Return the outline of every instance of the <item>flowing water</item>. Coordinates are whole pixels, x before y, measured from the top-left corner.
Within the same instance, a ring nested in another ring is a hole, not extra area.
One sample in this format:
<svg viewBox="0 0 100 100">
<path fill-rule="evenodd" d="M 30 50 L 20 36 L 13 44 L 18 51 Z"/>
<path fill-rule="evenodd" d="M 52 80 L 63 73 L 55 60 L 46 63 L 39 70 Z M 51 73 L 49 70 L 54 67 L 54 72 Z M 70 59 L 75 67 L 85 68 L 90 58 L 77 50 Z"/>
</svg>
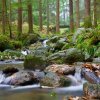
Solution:
<svg viewBox="0 0 100 100">
<path fill-rule="evenodd" d="M 8 85 L 0 84 L 0 100 L 64 100 L 65 97 L 71 95 L 73 95 L 78 96 L 83 94 L 83 86 L 84 80 L 81 79 L 81 76 L 79 67 L 77 67 L 76 71 L 75 76 L 70 75 L 67 77 L 70 77 L 73 81 L 73 82 L 72 86 L 68 87 L 60 88 L 40 88 L 40 85 L 39 84 L 35 85 L 25 86 L 16 87 Z M 4 67 L 11 66 L 19 68 L 23 68 L 23 62 L 14 62 L 6 63 L 8 62 L 3 62 L 1 63 L 0 61 L 0 69 L 4 69 Z M 5 78 L 3 74 L 1 72 L 0 75 L 0 83 L 2 83 L 2 80 Z"/>
</svg>

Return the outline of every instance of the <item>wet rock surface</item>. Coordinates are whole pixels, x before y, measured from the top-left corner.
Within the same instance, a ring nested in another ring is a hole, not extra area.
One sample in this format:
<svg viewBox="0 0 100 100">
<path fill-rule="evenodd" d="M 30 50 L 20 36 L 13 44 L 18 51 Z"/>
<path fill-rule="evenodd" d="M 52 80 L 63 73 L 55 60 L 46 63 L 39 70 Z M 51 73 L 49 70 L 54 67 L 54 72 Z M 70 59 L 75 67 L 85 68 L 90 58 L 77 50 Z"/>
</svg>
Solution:
<svg viewBox="0 0 100 100">
<path fill-rule="evenodd" d="M 52 72 L 63 75 L 70 75 L 68 74 L 73 75 L 75 74 L 75 67 L 69 65 L 61 64 L 55 64 L 48 66 L 45 70 L 45 72 Z"/>
<path fill-rule="evenodd" d="M 25 71 L 24 70 L 20 71 L 8 77 L 7 76 L 3 83 L 6 84 L 18 86 L 19 84 L 21 86 L 28 85 L 36 83 L 38 83 L 38 81 L 36 77 L 35 79 L 33 72 L 29 71 Z"/>
<path fill-rule="evenodd" d="M 56 87 L 70 86 L 71 85 L 71 81 L 70 78 L 64 77 L 65 76 L 60 76 L 55 73 L 51 72 L 48 72 L 44 78 L 40 81 L 40 84 L 43 86 Z"/>
<path fill-rule="evenodd" d="M 100 84 L 100 65 L 98 64 L 89 64 L 87 63 L 83 65 L 82 71 L 82 75 L 85 79 L 91 83 L 97 84 L 96 83 Z"/>
</svg>

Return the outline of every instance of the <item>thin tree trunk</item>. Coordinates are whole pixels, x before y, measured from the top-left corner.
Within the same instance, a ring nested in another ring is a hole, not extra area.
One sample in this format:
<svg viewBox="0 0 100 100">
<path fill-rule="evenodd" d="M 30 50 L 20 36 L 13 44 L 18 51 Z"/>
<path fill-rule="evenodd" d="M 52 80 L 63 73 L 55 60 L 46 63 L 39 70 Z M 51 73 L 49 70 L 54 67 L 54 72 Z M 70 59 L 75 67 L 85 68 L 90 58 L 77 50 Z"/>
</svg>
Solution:
<svg viewBox="0 0 100 100">
<path fill-rule="evenodd" d="M 60 1 L 58 0 L 56 0 L 56 33 L 59 33 L 60 32 L 59 27 L 59 12 L 60 14 L 59 9 L 59 5 Z"/>
<path fill-rule="evenodd" d="M 76 28 L 79 28 L 80 26 L 80 17 L 79 4 L 79 0 L 76 0 Z"/>
<path fill-rule="evenodd" d="M 29 28 L 29 32 L 30 34 L 33 33 L 33 19 L 32 10 L 32 6 L 31 2 L 32 4 L 31 0 L 28 0 L 28 20 Z"/>
<path fill-rule="evenodd" d="M 18 0 L 19 5 L 18 10 L 18 38 L 20 38 L 22 31 L 22 0 Z"/>
<path fill-rule="evenodd" d="M 12 40 L 12 30 L 11 25 L 12 27 L 11 18 L 12 13 L 11 15 L 12 10 L 11 5 L 11 0 L 9 2 L 9 16 L 8 23 L 9 27 L 10 37 Z"/>
<path fill-rule="evenodd" d="M 91 0 L 85 0 L 85 22 L 84 26 L 87 28 L 90 28 L 92 26 L 91 17 L 91 7 L 90 9 Z"/>
<path fill-rule="evenodd" d="M 73 0 L 69 0 L 69 8 L 70 12 L 69 10 L 70 14 L 70 31 L 73 32 L 74 30 L 74 25 L 73 12 Z"/>
<path fill-rule="evenodd" d="M 93 24 L 95 28 L 97 25 L 97 10 L 96 3 L 97 5 L 97 0 L 94 0 L 93 7 L 94 5 L 93 10 L 94 14 L 93 15 Z"/>
<path fill-rule="evenodd" d="M 49 18 L 50 20 L 49 15 L 49 0 L 47 0 L 47 35 L 49 32 Z"/>
<path fill-rule="evenodd" d="M 6 26 L 6 6 L 5 3 L 6 5 L 6 0 L 2 0 L 2 33 L 5 34 Z"/>
<path fill-rule="evenodd" d="M 43 27 L 42 22 L 42 0 L 39 0 L 39 22 L 40 30 L 41 32 Z"/>
</svg>

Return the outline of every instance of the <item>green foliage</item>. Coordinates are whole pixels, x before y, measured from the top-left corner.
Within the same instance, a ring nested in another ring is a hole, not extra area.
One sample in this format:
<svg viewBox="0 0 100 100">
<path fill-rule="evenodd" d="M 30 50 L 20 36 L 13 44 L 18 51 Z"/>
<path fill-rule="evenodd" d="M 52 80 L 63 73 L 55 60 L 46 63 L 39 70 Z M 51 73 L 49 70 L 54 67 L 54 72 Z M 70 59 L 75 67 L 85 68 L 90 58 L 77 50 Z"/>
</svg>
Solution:
<svg viewBox="0 0 100 100">
<path fill-rule="evenodd" d="M 10 47 L 10 45 L 9 42 L 10 44 L 9 39 L 7 36 L 1 35 L 0 36 L 0 51 L 4 51 L 5 49 L 9 49 Z"/>
<path fill-rule="evenodd" d="M 21 49 L 22 47 L 22 42 L 21 41 L 11 40 L 6 36 L 4 35 L 0 35 L 0 51 L 3 51 L 7 49 Z"/>
<path fill-rule="evenodd" d="M 98 45 L 100 42 L 100 34 L 99 36 L 100 32 L 98 29 L 94 29 L 89 31 L 88 30 L 84 31 L 82 32 L 84 33 L 79 34 L 78 38 L 77 36 L 76 47 L 80 49 L 81 49 L 81 50 L 85 55 L 86 59 L 94 56 L 95 53 L 99 46 Z"/>
<path fill-rule="evenodd" d="M 23 58 L 25 57 L 20 53 L 22 52 L 19 51 L 7 50 L 3 51 L 5 52 L 0 52 L 0 60 L 10 59 Z"/>
<path fill-rule="evenodd" d="M 21 41 L 17 41 L 14 40 L 10 41 L 10 44 L 12 48 L 13 49 L 21 49 L 22 47 L 23 46 Z"/>
</svg>

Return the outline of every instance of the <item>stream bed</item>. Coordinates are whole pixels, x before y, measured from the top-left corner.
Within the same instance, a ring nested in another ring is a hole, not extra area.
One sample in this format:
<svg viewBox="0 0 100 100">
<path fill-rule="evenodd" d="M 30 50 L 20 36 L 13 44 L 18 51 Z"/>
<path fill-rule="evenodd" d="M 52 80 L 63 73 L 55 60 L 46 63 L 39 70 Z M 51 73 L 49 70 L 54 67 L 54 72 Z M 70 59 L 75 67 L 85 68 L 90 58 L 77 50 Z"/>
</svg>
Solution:
<svg viewBox="0 0 100 100">
<path fill-rule="evenodd" d="M 40 85 L 39 84 L 26 86 L 20 86 L 14 87 L 16 86 L 6 85 L 0 84 L 0 100 L 68 100 L 63 98 L 68 98 L 65 96 L 79 96 L 83 95 L 83 83 L 81 84 L 76 86 L 72 86 L 60 88 L 54 88 L 44 87 L 40 87 Z M 4 69 L 4 67 L 12 66 L 21 69 L 23 68 L 23 62 L 0 62 L 0 70 Z"/>
</svg>

